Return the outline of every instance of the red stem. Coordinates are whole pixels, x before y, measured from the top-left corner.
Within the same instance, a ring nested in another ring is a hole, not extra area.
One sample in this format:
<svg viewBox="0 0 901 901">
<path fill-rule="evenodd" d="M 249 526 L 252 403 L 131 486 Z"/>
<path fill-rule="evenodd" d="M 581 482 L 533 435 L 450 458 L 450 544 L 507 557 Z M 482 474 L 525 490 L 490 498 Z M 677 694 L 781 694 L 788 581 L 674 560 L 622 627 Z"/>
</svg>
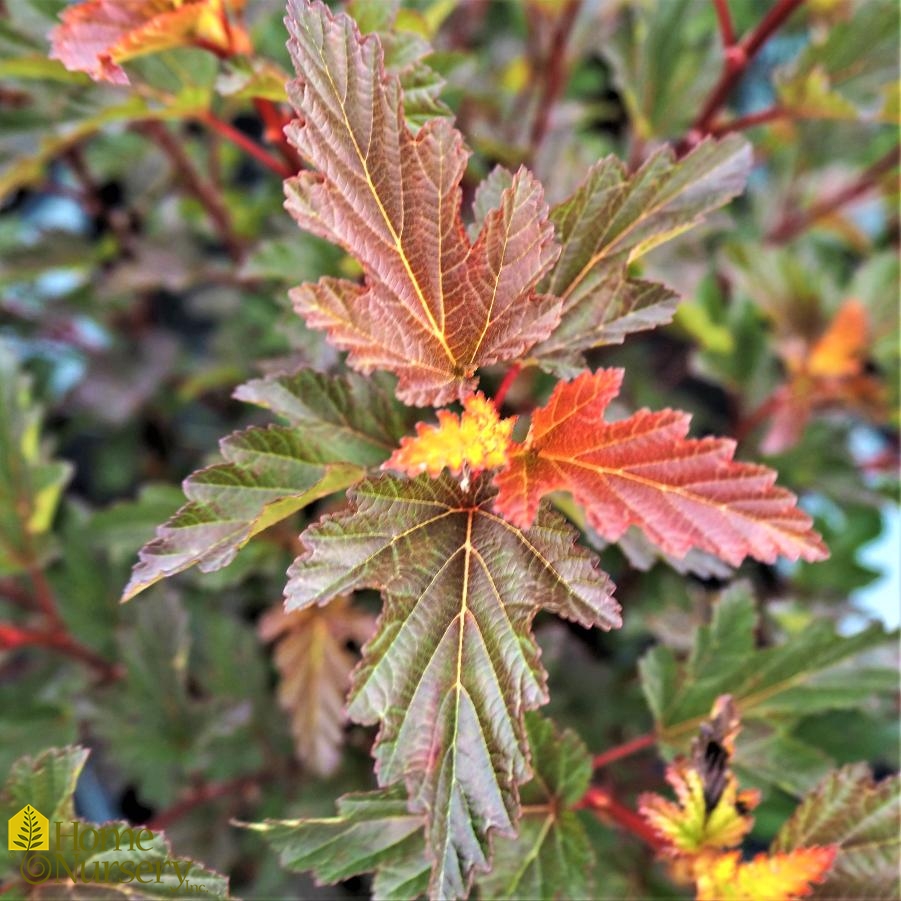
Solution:
<svg viewBox="0 0 901 901">
<path fill-rule="evenodd" d="M 899 153 L 901 145 L 897 145 L 892 150 L 863 172 L 859 178 L 830 197 L 824 199 L 798 214 L 786 216 L 767 236 L 767 241 L 777 243 L 789 241 L 824 217 L 869 191 L 880 178 L 888 173 L 899 164 Z"/>
<path fill-rule="evenodd" d="M 710 127 L 710 134 L 718 137 L 733 132 L 741 131 L 791 115 L 790 111 L 778 106 L 774 106 L 751 114 L 716 123 Z"/>
<path fill-rule="evenodd" d="M 276 173 L 280 178 L 285 179 L 294 175 L 296 171 L 281 161 L 229 123 L 208 112 L 204 112 L 196 116 L 198 120 L 243 150 L 267 168 Z"/>
<path fill-rule="evenodd" d="M 504 400 L 510 388 L 522 370 L 522 364 L 514 364 L 507 372 L 503 378 L 494 396 L 493 401 L 496 410 L 500 412 Z"/>
<path fill-rule="evenodd" d="M 609 749 L 595 756 L 592 761 L 594 769 L 598 769 L 616 761 L 633 755 L 655 745 L 657 739 L 655 733 L 647 733 L 622 744 Z"/>
<path fill-rule="evenodd" d="M 55 650 L 92 667 L 105 683 L 115 681 L 123 676 L 122 666 L 112 663 L 76 640 L 66 632 L 59 628 L 48 630 L 41 630 L 0 623 L 0 649 L 12 649 L 21 647 L 38 646 Z"/>
<path fill-rule="evenodd" d="M 734 45 L 735 41 L 735 34 L 731 15 L 728 4 L 728 0 L 713 0 L 724 48 L 728 48 Z"/>
<path fill-rule="evenodd" d="M 203 804 L 237 793 L 243 793 L 249 788 L 254 788 L 272 776 L 268 773 L 262 773 L 239 777 L 223 782 L 203 784 L 190 791 L 184 798 L 154 816 L 151 821 L 145 825 L 153 831 L 164 830 L 173 823 Z"/>
<path fill-rule="evenodd" d="M 302 159 L 286 137 L 284 130 L 291 118 L 284 116 L 275 103 L 271 100 L 263 98 L 254 98 L 254 105 L 264 124 L 264 136 L 267 141 L 278 149 L 287 164 L 291 168 L 293 173 L 299 172 L 303 166 Z"/>
<path fill-rule="evenodd" d="M 563 7 L 560 13 L 553 33 L 550 38 L 550 54 L 543 67 L 543 88 L 538 104 L 530 135 L 530 155 L 533 160 L 547 133 L 552 108 L 565 88 L 567 71 L 566 60 L 567 44 L 580 8 L 580 0 L 570 0 Z"/>
<path fill-rule="evenodd" d="M 607 790 L 597 786 L 591 786 L 586 792 L 577 807 L 590 810 L 602 818 L 610 819 L 619 826 L 643 841 L 656 851 L 662 851 L 664 843 L 653 829 L 639 814 L 617 801 Z"/>
<path fill-rule="evenodd" d="M 216 229 L 226 250 L 233 261 L 240 262 L 244 255 L 243 243 L 234 230 L 231 213 L 228 205 L 216 185 L 202 176 L 180 143 L 162 121 L 148 121 L 139 126 L 168 158 L 185 191 L 194 197 L 205 210 Z"/>
<path fill-rule="evenodd" d="M 728 43 L 724 46 L 722 74 L 697 117 L 688 135 L 680 144 L 680 151 L 685 152 L 710 133 L 713 121 L 744 74 L 753 58 L 772 35 L 805 0 L 778 0 L 751 33 L 737 43 Z M 718 3 L 717 8 L 721 31 L 724 26 Z"/>
</svg>

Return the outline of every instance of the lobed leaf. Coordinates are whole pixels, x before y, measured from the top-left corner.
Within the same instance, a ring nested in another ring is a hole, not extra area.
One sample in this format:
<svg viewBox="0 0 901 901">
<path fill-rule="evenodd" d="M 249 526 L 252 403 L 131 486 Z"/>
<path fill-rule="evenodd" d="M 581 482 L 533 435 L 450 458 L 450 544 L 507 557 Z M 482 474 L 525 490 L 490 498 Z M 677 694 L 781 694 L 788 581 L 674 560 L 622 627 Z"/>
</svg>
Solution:
<svg viewBox="0 0 901 901">
<path fill-rule="evenodd" d="M 185 480 L 183 487 L 189 502 L 157 530 L 157 537 L 144 546 L 123 594 L 123 601 L 127 601 L 158 581 L 197 565 L 204 572 L 212 572 L 231 563 L 239 549 L 255 535 L 318 499 L 351 485 L 365 474 L 365 467 L 343 462 L 298 429 L 271 426 L 265 429 L 253 428 L 232 434 L 220 442 L 221 453 L 227 462 L 198 471 Z"/>
<path fill-rule="evenodd" d="M 364 611 L 353 608 L 348 599 L 339 597 L 327 607 L 286 613 L 281 605 L 268 611 L 260 621 L 258 631 L 262 641 L 276 642 L 273 656 L 280 678 L 277 694 L 281 706 L 289 715 L 297 756 L 313 772 L 321 776 L 333 775 L 340 762 L 346 720 L 345 698 L 350 686 L 350 677 L 358 656 L 347 649 L 348 641 L 361 647 L 374 631 L 374 618 Z"/>
<path fill-rule="evenodd" d="M 199 42 L 224 52 L 246 52 L 250 49 L 249 38 L 239 25 L 226 19 L 228 9 L 237 10 L 243 7 L 243 0 L 85 0 L 65 8 L 61 15 L 62 22 L 51 33 L 51 58 L 60 60 L 69 70 L 86 72 L 95 80 L 125 85 L 130 81 L 120 64 L 137 57 Z"/>
<path fill-rule="evenodd" d="M 430 866 L 425 853 L 422 816 L 409 812 L 405 791 L 400 785 L 376 791 L 346 795 L 338 800 L 338 816 L 326 818 L 270 821 L 246 826 L 259 832 L 279 851 L 281 865 L 290 870 L 303 871 L 312 870 L 318 882 L 328 885 L 375 870 L 373 897 L 379 901 L 412 901 L 428 889 Z"/>
<path fill-rule="evenodd" d="M 654 717 L 662 742 L 678 746 L 692 733 L 718 695 L 728 692 L 732 696 L 743 720 L 784 721 L 822 711 L 857 707 L 862 697 L 876 690 L 889 691 L 892 674 L 855 667 L 854 671 L 838 668 L 847 660 L 886 641 L 887 635 L 876 625 L 852 636 L 838 636 L 830 623 L 817 621 L 781 645 L 758 649 L 755 639 L 758 621 L 754 600 L 742 585 L 723 594 L 714 611 L 710 625 L 699 628 L 694 635 L 692 651 L 686 663 L 679 665 L 671 649 L 657 646 L 643 657 L 639 664 L 644 692 Z"/>
<path fill-rule="evenodd" d="M 271 411 L 302 431 L 305 436 L 328 449 L 333 459 L 362 466 L 375 466 L 384 461 L 395 448 L 399 440 L 409 432 L 417 418 L 415 412 L 401 406 L 393 397 L 393 386 L 388 379 L 378 376 L 364 378 L 353 373 L 335 376 L 304 369 L 294 373 L 253 380 L 237 388 L 234 393 L 235 398 Z"/>
<path fill-rule="evenodd" d="M 773 850 L 784 852 L 812 844 L 834 844 L 839 847 L 835 862 L 824 884 L 814 893 L 814 897 L 852 899 L 896 899 L 901 892 L 898 864 L 901 840 L 901 782 L 897 775 L 875 782 L 868 768 L 862 764 L 852 764 L 832 773 L 807 796 L 778 834 L 773 844 Z"/>
<path fill-rule="evenodd" d="M 573 808 L 588 788 L 592 772 L 591 759 L 583 742 L 570 730 L 560 732 L 550 721 L 530 712 L 526 720 L 534 777 L 522 790 L 523 814 L 516 839 L 499 838 L 496 843 L 491 872 L 477 880 L 482 897 L 496 899 L 541 898 L 593 898 L 593 872 L 595 857 L 586 832 Z"/>
<path fill-rule="evenodd" d="M 563 299 L 561 322 L 552 335 L 531 352 L 544 368 L 571 376 L 584 366 L 583 352 L 593 347 L 621 342 L 628 333 L 649 329 L 671 321 L 678 296 L 663 285 L 630 278 L 628 265 L 660 244 L 695 226 L 709 213 L 742 192 L 751 164 L 750 146 L 742 139 L 733 135 L 720 141 L 707 140 L 678 162 L 669 148 L 657 152 L 631 177 L 623 163 L 612 155 L 597 163 L 574 194 L 550 212 L 562 250 L 559 259 L 540 289 Z"/>
<path fill-rule="evenodd" d="M 525 528 L 533 519 L 544 494 L 565 489 L 585 508 L 588 521 L 604 538 L 614 542 L 635 524 L 665 552 L 681 558 L 693 547 L 711 553 L 737 566 L 747 555 L 771 564 L 780 553 L 790 559 L 818 560 L 828 555 L 808 516 L 795 506 L 795 496 L 773 484 L 777 474 L 764 466 L 732 461 L 735 443 L 726 439 L 687 439 L 689 415 L 669 410 L 656 413 L 644 410 L 616 423 L 604 422 L 605 409 L 618 392 L 624 371 L 611 369 L 581 375 L 572 382 L 558 384 L 546 405 L 535 412 L 525 444 L 511 452 L 508 466 L 494 478 L 499 491 L 495 508 L 511 522 Z"/>
<path fill-rule="evenodd" d="M 333 345 L 350 352 L 348 363 L 364 372 L 385 368 L 399 376 L 398 395 L 408 403 L 441 405 L 472 392 L 478 367 L 516 357 L 549 334 L 559 318 L 559 301 L 533 292 L 558 255 L 540 184 L 522 168 L 486 218 L 474 244 L 468 239 L 460 215 L 460 184 L 467 158 L 460 136 L 443 117 L 427 122 L 414 137 L 405 122 L 399 78 L 385 70 L 382 46 L 374 36 L 362 37 L 351 18 L 332 14 L 322 3 L 290 0 L 287 23 L 291 36 L 289 47 L 298 77 L 289 86 L 289 96 L 300 117 L 288 129 L 289 140 L 318 171 L 305 171 L 286 183 L 287 208 L 303 228 L 342 246 L 362 263 L 365 284 L 327 278 L 292 291 L 295 307 L 310 327 L 327 330 Z"/>
<path fill-rule="evenodd" d="M 349 711 L 354 721 L 382 724 L 375 752 L 380 785 L 407 783 L 412 811 L 426 815 L 429 851 L 434 861 L 430 892 L 437 897 L 464 897 L 475 869 L 488 869 L 491 833 L 513 835 L 518 812 L 518 786 L 531 776 L 522 713 L 547 701 L 545 678 L 529 625 L 540 607 L 588 626 L 618 627 L 621 619 L 606 576 L 595 568 L 589 554 L 573 545 L 575 534 L 558 515 L 542 510 L 531 529 L 519 530 L 490 511 L 494 493 L 485 477 L 476 478 L 466 489 L 446 474 L 437 479 L 401 480 L 389 477 L 363 483 L 349 493 L 350 505 L 344 512 L 327 517 L 301 535 L 307 552 L 292 565 L 286 596 L 288 610 L 326 603 L 338 594 L 365 587 L 380 589 L 386 602 L 377 633 L 367 646 L 354 682 Z"/>
</svg>

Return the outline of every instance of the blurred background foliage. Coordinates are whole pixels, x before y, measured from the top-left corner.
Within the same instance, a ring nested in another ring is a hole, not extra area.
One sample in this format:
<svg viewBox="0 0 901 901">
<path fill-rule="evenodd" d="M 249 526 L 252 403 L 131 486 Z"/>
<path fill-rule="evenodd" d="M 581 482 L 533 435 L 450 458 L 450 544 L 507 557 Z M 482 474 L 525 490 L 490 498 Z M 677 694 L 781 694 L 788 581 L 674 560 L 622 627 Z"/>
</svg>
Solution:
<svg viewBox="0 0 901 901">
<path fill-rule="evenodd" d="M 264 533 L 219 573 L 189 571 L 124 608 L 117 603 L 138 549 L 183 501 L 179 481 L 217 458 L 220 437 L 265 418 L 231 396 L 237 384 L 264 373 L 337 366 L 338 355 L 292 313 L 286 289 L 326 273 L 353 275 L 356 265 L 333 247 L 300 232 L 282 209 L 282 177 L 294 164 L 280 136 L 288 61 L 278 0 L 248 0 L 244 16 L 254 51 L 224 60 L 197 47 L 168 48 L 125 64 L 131 85 L 101 84 L 48 58 L 48 38 L 64 0 L 8 0 L 0 5 L 0 741 L 0 775 L 20 756 L 77 742 L 93 750 L 74 799 L 80 815 L 96 821 L 122 817 L 164 828 L 175 848 L 230 876 L 232 893 L 249 898 L 367 896 L 364 879 L 320 891 L 303 875 L 285 874 L 257 835 L 228 826 L 229 821 L 331 813 L 336 795 L 371 785 L 370 731 L 337 724 L 328 713 L 379 608 L 372 598 L 285 622 L 276 611 L 302 526 L 339 502 L 331 497 Z M 765 790 L 754 838 L 767 842 L 806 790 L 834 765 L 862 759 L 882 774 L 898 768 L 892 644 L 870 620 L 897 625 L 898 301 L 898 7 L 894 0 L 812 0 L 800 4 L 755 56 L 711 117 L 702 114 L 723 70 L 722 23 L 709 0 L 417 0 L 350 0 L 363 29 L 381 31 L 399 58 L 430 41 L 429 67 L 446 81 L 441 94 L 474 152 L 464 184 L 464 209 L 494 163 L 532 166 L 554 203 L 570 193 L 593 161 L 613 152 L 635 168 L 665 141 L 683 150 L 704 133 L 745 132 L 756 156 L 749 191 L 701 228 L 642 259 L 643 274 L 664 280 L 685 298 L 672 325 L 595 352 L 591 363 L 628 368 L 624 408 L 678 406 L 693 413 L 695 434 L 734 435 L 742 458 L 766 461 L 813 515 L 833 554 L 828 563 L 767 567 L 748 561 L 722 600 L 733 573 L 709 560 L 664 561 L 636 537 L 602 551 L 625 611 L 625 629 L 610 635 L 539 619 L 536 629 L 550 676 L 550 716 L 576 731 L 595 754 L 657 727 L 664 753 L 686 749 L 693 723 L 722 688 L 742 697 L 735 666 L 776 647 L 787 657 L 787 684 L 809 686 L 776 705 L 747 708 L 737 764 L 742 780 Z M 676 891 L 634 837 L 593 822 L 598 897 L 671 897 Z M 662 784 L 662 764 L 644 753 L 611 770 L 621 800 Z M 734 33 L 748 34 L 777 3 L 731 2 Z M 528 370 L 507 398 L 511 408 L 528 409 L 551 385 Z M 664 717 L 659 672 L 676 666 L 685 696 Z M 312 648 L 334 662 L 332 682 L 291 666 Z M 425 118 L 435 100 L 425 81 L 416 97 Z"/>
</svg>

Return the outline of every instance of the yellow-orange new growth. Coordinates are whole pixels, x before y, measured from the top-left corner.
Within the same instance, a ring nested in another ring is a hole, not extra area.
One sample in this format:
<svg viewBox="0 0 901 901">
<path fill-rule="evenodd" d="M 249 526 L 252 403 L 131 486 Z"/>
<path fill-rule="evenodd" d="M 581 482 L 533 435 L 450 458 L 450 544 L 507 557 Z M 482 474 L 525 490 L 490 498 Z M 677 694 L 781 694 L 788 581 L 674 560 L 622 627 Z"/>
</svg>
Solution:
<svg viewBox="0 0 901 901">
<path fill-rule="evenodd" d="M 413 477 L 426 471 L 433 478 L 438 476 L 445 467 L 455 474 L 460 474 L 465 466 L 473 473 L 502 466 L 507 462 L 515 418 L 500 419 L 494 405 L 478 392 L 466 398 L 461 416 L 445 409 L 438 412 L 438 426 L 418 422 L 415 436 L 403 438 L 400 446 L 383 465 L 384 469 L 399 470 Z"/>
</svg>

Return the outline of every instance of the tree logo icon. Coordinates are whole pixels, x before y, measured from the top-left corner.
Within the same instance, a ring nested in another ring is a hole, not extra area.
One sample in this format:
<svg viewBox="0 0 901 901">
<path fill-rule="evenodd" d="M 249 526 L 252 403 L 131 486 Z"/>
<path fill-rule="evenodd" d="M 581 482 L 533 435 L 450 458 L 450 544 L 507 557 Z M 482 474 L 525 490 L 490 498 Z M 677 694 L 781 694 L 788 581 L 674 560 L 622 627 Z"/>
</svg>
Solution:
<svg viewBox="0 0 901 901">
<path fill-rule="evenodd" d="M 49 824 L 47 818 L 30 805 L 27 805 L 8 821 L 8 849 L 12 851 L 28 851 L 49 850 Z"/>
</svg>

